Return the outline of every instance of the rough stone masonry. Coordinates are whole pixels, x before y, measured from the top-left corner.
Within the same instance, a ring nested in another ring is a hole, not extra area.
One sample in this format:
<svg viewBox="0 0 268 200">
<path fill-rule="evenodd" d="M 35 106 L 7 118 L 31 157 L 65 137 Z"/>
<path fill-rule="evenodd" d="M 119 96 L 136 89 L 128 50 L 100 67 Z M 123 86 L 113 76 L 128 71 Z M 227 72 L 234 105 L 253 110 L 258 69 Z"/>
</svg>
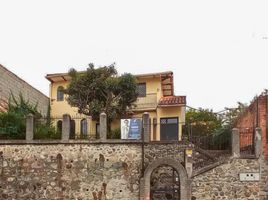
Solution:
<svg viewBox="0 0 268 200">
<path fill-rule="evenodd" d="M 240 181 L 239 177 L 239 173 L 260 173 L 260 164 L 258 160 L 254 159 L 231 159 L 223 164 L 205 173 L 194 178 L 192 185 L 192 199 L 213 200 L 219 200 L 223 199 L 230 200 L 243 200 L 268 199 L 265 196 L 261 197 L 261 182 L 259 181 L 246 182 Z"/>
<path fill-rule="evenodd" d="M 113 199 L 139 199 L 139 182 L 141 174 L 141 144 L 131 144 L 83 144 L 67 143 L 65 144 L 34 144 L 0 145 L 0 199 L 82 199 L 106 200 Z M 152 156 L 145 156 L 146 167 L 150 161 L 167 155 L 181 162 L 182 154 L 174 151 L 177 145 L 169 144 L 171 145 L 146 145 L 146 154 Z"/>
<path fill-rule="evenodd" d="M 121 145 L 77 145 L 8 145 L 0 147 L 0 199 L 94 199 L 137 199 L 139 191 L 140 157 L 140 150 L 137 146 Z"/>
<path fill-rule="evenodd" d="M 138 200 L 140 191 L 139 184 L 141 176 L 141 145 L 138 143 L 121 144 L 101 143 L 74 143 L 68 142 L 60 144 L 47 143 L 17 144 L 0 144 L 0 199 L 48 199 L 111 200 Z M 268 199 L 265 196 L 265 186 L 267 179 L 267 168 L 260 168 L 260 162 L 265 162 L 265 160 L 255 159 L 237 159 L 230 159 L 223 164 L 206 172 L 191 178 L 192 182 L 192 199 L 200 199 L 204 200 L 221 199 Z M 169 157 L 175 159 L 179 163 L 183 161 L 183 151 L 178 145 L 170 144 L 163 145 L 159 144 L 145 144 L 145 167 L 152 161 L 162 158 Z M 241 172 L 260 172 L 260 169 L 262 174 L 266 174 L 260 182 L 240 182 L 238 174 Z"/>
</svg>

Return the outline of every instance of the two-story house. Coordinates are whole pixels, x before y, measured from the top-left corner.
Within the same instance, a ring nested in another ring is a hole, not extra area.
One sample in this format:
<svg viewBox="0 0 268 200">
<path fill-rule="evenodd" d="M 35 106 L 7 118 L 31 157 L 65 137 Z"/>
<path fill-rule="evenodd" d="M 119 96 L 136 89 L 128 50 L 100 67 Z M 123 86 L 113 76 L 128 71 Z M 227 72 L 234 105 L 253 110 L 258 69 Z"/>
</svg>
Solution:
<svg viewBox="0 0 268 200">
<path fill-rule="evenodd" d="M 136 103 L 136 107 L 130 111 L 133 118 L 141 118 L 144 112 L 148 112 L 150 117 L 151 136 L 151 140 L 157 141 L 168 140 L 181 140 L 182 130 L 182 125 L 184 124 L 185 120 L 186 96 L 175 96 L 174 93 L 173 72 L 169 71 L 165 72 L 144 74 L 135 75 L 138 82 L 138 93 L 139 95 Z M 67 87 L 71 79 L 68 73 L 59 73 L 55 74 L 47 74 L 46 78 L 50 81 L 50 92 L 51 112 L 51 116 L 61 116 L 64 114 L 69 114 L 73 119 L 71 125 L 73 128 L 73 134 L 88 134 L 95 135 L 98 131 L 98 122 L 92 120 L 88 117 L 78 114 L 77 108 L 71 107 L 65 99 L 62 89 Z M 120 121 L 119 119 L 112 124 L 112 129 L 120 127 Z M 60 127 L 61 122 L 59 118 L 58 125 Z M 75 118 L 81 119 L 76 121 Z"/>
</svg>

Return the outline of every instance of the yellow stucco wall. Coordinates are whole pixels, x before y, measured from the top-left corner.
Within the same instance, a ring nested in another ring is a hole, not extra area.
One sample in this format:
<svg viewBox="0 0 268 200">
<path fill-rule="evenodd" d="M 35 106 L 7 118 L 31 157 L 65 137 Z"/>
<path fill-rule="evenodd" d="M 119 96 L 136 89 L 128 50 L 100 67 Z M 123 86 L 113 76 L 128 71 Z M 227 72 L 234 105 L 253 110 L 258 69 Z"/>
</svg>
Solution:
<svg viewBox="0 0 268 200">
<path fill-rule="evenodd" d="M 159 100 L 162 96 L 161 82 L 160 77 L 140 78 L 141 77 L 137 78 L 138 83 L 146 83 L 146 93 L 148 94 L 152 94 L 156 93 L 157 95 L 157 100 Z"/>
<path fill-rule="evenodd" d="M 61 81 L 63 82 L 55 82 L 52 84 L 50 84 L 50 89 L 51 109 L 51 115 L 54 116 L 62 116 L 62 115 L 67 113 L 73 116 L 77 114 L 77 108 L 73 107 L 72 108 L 64 98 L 64 101 L 57 101 L 57 88 L 60 86 L 64 86 L 62 87 L 66 88 L 69 82 L 65 81 Z M 146 83 L 146 90 L 147 94 L 157 94 L 157 101 L 161 98 L 162 94 L 160 78 L 158 77 L 153 77 L 151 78 L 137 78 L 138 82 L 141 83 Z"/>
<path fill-rule="evenodd" d="M 57 101 L 57 90 L 59 86 L 66 88 L 69 82 L 65 81 L 63 82 L 56 82 L 52 84 L 50 84 L 50 99 L 51 111 L 51 115 L 52 119 L 55 118 L 55 125 L 58 120 L 61 120 L 63 115 L 65 114 L 69 114 L 71 118 L 71 119 L 75 121 L 75 134 L 79 136 L 81 129 L 81 123 L 80 123 L 83 118 L 87 119 L 87 125 L 88 135 L 95 135 L 96 131 L 96 122 L 94 121 L 89 117 L 85 115 L 81 114 L 78 113 L 76 107 L 71 107 L 68 103 L 66 99 L 66 95 L 64 95 L 64 100 L 62 101 Z"/>
<path fill-rule="evenodd" d="M 165 118 L 178 117 L 179 121 L 178 130 L 178 136 L 179 140 L 181 140 L 182 132 L 182 125 L 184 125 L 185 121 L 185 106 L 178 106 L 176 107 L 163 107 L 157 108 L 157 140 L 160 140 L 160 120 L 161 118 Z"/>
<path fill-rule="evenodd" d="M 66 113 L 72 116 L 75 116 L 77 113 L 77 108 L 73 107 L 71 107 L 65 99 L 66 95 L 64 95 L 64 101 L 57 101 L 57 88 L 60 86 L 64 86 L 62 87 L 66 88 L 68 84 L 68 82 L 64 81 L 66 82 L 56 82 L 52 84 L 50 84 L 50 93 L 51 111 L 51 116 L 53 116 L 57 117 L 61 116 Z"/>
</svg>

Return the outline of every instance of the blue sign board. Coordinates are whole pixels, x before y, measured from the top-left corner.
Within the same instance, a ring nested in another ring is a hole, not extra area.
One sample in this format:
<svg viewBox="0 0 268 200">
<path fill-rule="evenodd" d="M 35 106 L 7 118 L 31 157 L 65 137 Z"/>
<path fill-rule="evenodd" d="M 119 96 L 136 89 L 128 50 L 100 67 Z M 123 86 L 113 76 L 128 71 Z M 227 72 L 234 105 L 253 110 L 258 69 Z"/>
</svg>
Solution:
<svg viewBox="0 0 268 200">
<path fill-rule="evenodd" d="M 141 132 L 142 120 L 140 119 L 121 119 L 121 139 L 140 139 L 141 137 Z"/>
</svg>

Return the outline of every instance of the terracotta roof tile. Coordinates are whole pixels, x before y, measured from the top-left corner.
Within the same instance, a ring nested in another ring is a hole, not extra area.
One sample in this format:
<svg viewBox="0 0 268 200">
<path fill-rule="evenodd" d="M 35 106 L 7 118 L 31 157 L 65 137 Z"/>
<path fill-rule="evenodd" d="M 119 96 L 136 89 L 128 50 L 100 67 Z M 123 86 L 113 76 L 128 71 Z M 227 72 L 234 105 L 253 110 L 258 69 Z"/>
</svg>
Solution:
<svg viewBox="0 0 268 200">
<path fill-rule="evenodd" d="M 162 106 L 172 106 L 177 105 L 186 104 L 186 96 L 165 96 L 167 97 L 163 97 L 159 100 L 159 104 L 157 105 Z"/>
</svg>

